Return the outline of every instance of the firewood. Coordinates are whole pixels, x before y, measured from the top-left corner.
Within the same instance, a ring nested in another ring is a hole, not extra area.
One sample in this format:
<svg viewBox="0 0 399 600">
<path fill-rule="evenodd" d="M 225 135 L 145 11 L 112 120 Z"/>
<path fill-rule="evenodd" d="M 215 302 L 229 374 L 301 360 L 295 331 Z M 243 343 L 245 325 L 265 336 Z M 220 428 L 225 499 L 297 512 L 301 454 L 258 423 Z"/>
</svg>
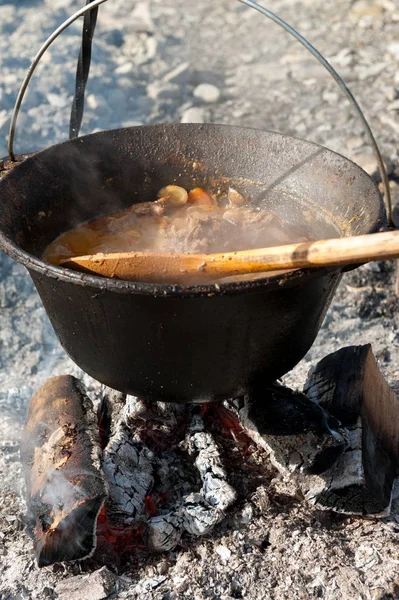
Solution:
<svg viewBox="0 0 399 600">
<path fill-rule="evenodd" d="M 378 367 L 370 345 L 344 348 L 329 355 L 319 362 L 309 377 L 305 387 L 307 395 L 341 421 L 347 428 L 352 438 L 351 447 L 353 452 L 345 454 L 337 465 L 329 489 L 317 500 L 324 504 L 326 508 L 335 506 L 346 507 L 343 511 L 361 514 L 386 515 L 389 511 L 393 484 L 397 473 L 399 453 L 399 400 L 384 378 Z M 348 469 L 348 460 L 352 453 L 352 465 L 356 468 Z"/>
<path fill-rule="evenodd" d="M 36 392 L 30 402 L 21 447 L 21 455 L 25 470 L 28 495 L 28 504 L 34 525 L 34 539 L 37 562 L 40 567 L 61 561 L 81 559 L 91 554 L 96 544 L 96 526 L 97 516 L 106 498 L 106 490 L 100 466 L 100 449 L 96 416 L 91 402 L 86 396 L 82 386 L 74 377 L 67 375 L 47 380 Z"/>
<path fill-rule="evenodd" d="M 313 494 L 315 489 L 319 492 L 328 487 L 329 473 L 348 446 L 347 434 L 340 426 L 339 422 L 316 404 L 310 401 L 305 395 L 278 384 L 273 384 L 261 392 L 259 391 L 235 404 L 239 419 L 245 431 L 255 443 L 266 450 L 272 463 L 284 477 L 295 480 L 304 495 Z"/>
<path fill-rule="evenodd" d="M 306 396 L 278 385 L 274 385 L 248 399 L 238 408 L 239 418 L 250 437 L 267 451 L 272 462 L 284 476 L 295 477 L 299 488 L 307 500 L 319 508 L 348 514 L 382 516 L 389 514 L 392 489 L 398 466 L 399 442 L 399 401 L 379 371 L 370 345 L 344 348 L 326 357 L 318 363 L 310 375 L 304 389 Z"/>
</svg>

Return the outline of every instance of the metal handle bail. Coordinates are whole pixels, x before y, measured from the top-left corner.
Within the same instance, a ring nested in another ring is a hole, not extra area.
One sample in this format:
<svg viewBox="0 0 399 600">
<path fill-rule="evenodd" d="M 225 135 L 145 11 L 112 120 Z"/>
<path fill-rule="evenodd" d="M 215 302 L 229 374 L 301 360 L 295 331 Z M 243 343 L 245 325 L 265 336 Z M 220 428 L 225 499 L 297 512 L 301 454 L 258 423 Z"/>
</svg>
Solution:
<svg viewBox="0 0 399 600">
<path fill-rule="evenodd" d="M 378 145 L 370 127 L 359 105 L 351 92 L 341 77 L 317 49 L 311 44 L 299 33 L 282 19 L 272 12 L 259 4 L 253 0 L 237 0 L 241 3 L 257 11 L 271 20 L 280 26 L 298 41 L 325 67 L 344 93 L 354 108 L 362 123 L 377 160 L 379 170 L 384 190 L 384 197 L 388 221 L 390 226 L 395 228 L 392 215 L 392 206 L 390 190 L 388 178 L 385 166 Z M 24 80 L 18 95 L 13 113 L 10 127 L 8 149 L 11 160 L 15 160 L 15 156 L 13 148 L 16 124 L 22 101 L 31 78 L 42 56 L 55 39 L 72 23 L 81 16 L 99 6 L 108 0 L 93 0 L 77 12 L 63 23 L 48 39 L 43 45 L 34 59 Z"/>
<path fill-rule="evenodd" d="M 80 17 L 107 1 L 108 0 L 92 0 L 92 2 L 79 10 L 61 24 L 50 36 L 44 43 L 33 60 L 23 81 L 17 97 L 12 116 L 9 131 L 8 150 L 9 156 L 12 161 L 15 161 L 14 144 L 15 134 L 17 121 L 23 99 L 31 79 L 37 66 L 45 52 L 58 37 L 61 33 Z"/>
</svg>

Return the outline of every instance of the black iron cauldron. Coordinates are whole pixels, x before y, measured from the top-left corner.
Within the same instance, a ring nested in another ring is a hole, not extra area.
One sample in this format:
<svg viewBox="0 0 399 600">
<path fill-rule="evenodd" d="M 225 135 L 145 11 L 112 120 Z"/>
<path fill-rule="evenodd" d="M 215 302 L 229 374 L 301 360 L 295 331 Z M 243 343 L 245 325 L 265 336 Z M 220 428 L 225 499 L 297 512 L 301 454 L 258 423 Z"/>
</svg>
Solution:
<svg viewBox="0 0 399 600">
<path fill-rule="evenodd" d="M 175 402 L 202 401 L 232 397 L 279 378 L 297 364 L 313 343 L 342 274 L 342 268 L 302 270 L 281 276 L 203 286 L 138 284 L 82 274 L 49 265 L 40 258 L 46 246 L 59 234 L 85 220 L 126 207 L 134 202 L 152 200 L 163 185 L 174 183 L 190 188 L 194 185 L 213 191 L 231 186 L 250 196 L 256 205 L 273 209 L 288 222 L 305 226 L 311 238 L 319 239 L 375 232 L 386 225 L 384 207 L 378 190 L 367 174 L 347 159 L 315 144 L 274 133 L 228 126 L 182 124 L 145 126 L 98 133 L 66 142 L 30 156 L 12 169 L 0 182 L 0 247 L 28 268 L 58 337 L 70 357 L 91 376 L 113 388 L 140 396 Z"/>
<path fill-rule="evenodd" d="M 322 147 L 276 133 L 217 125 L 155 125 L 108 131 L 78 138 L 84 103 L 84 92 L 89 72 L 92 39 L 99 5 L 108 0 L 92 0 L 70 17 L 48 38 L 34 59 L 19 92 L 10 129 L 9 154 L 14 159 L 13 142 L 18 111 L 32 74 L 48 46 L 75 20 L 85 15 L 70 130 L 72 140 L 27 157 L 20 157 L 20 162 L 0 178 L 0 248 L 28 268 L 58 337 L 71 358 L 90 375 L 113 388 L 145 397 L 174 402 L 214 400 L 235 396 L 276 379 L 292 368 L 312 345 L 342 273 L 343 268 L 300 270 L 284 275 L 203 286 L 159 285 L 119 281 L 82 274 L 47 264 L 40 258 L 47 245 L 59 234 L 88 219 L 124 208 L 135 202 L 152 201 L 160 188 L 173 182 L 188 188 L 197 185 L 214 192 L 232 186 L 251 198 L 255 205 L 273 209 L 286 221 L 306 228 L 310 238 L 317 239 L 371 233 L 386 227 L 385 210 L 378 190 L 368 175 L 350 161 Z M 251 0 L 239 0 L 284 28 L 316 57 L 336 80 L 356 110 L 376 154 L 386 192 L 388 215 L 391 220 L 388 182 L 380 152 L 363 113 L 339 75 L 308 41 L 271 11 Z"/>
</svg>

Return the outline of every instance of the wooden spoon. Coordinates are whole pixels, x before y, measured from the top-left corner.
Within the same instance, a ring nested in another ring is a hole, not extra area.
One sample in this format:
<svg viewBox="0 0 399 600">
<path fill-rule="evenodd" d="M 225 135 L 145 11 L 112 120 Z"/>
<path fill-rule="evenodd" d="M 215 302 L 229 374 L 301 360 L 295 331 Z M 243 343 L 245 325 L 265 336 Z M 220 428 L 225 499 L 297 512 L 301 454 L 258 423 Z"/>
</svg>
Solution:
<svg viewBox="0 0 399 600">
<path fill-rule="evenodd" d="M 224 277 L 311 267 L 335 266 L 368 262 L 399 257 L 399 230 L 375 234 L 310 242 L 302 242 L 284 246 L 215 254 L 187 254 L 147 253 L 137 252 L 100 254 L 72 257 L 61 262 L 61 266 L 87 273 L 130 281 L 159 283 L 164 282 L 174 283 L 194 281 L 199 283 Z"/>
</svg>

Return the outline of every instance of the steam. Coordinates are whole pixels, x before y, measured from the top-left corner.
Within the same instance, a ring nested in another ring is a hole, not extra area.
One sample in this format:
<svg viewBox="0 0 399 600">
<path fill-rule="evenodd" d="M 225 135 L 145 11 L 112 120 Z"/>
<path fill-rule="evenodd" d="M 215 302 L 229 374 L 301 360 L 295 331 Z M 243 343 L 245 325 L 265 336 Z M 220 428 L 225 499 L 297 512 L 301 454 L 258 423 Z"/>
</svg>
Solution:
<svg viewBox="0 0 399 600">
<path fill-rule="evenodd" d="M 85 498 L 85 491 L 78 485 L 72 484 L 61 471 L 53 469 L 47 469 L 46 474 L 46 478 L 47 480 L 41 496 L 41 502 L 59 510 L 61 509 L 65 512 L 68 513 L 73 510 L 77 503 Z"/>
<path fill-rule="evenodd" d="M 57 265 L 74 256 L 127 252 L 200 254 L 228 252 L 280 245 L 308 240 L 304 228 L 299 229 L 283 221 L 275 212 L 254 206 L 250 200 L 231 187 L 226 191 L 213 195 L 200 188 L 195 188 L 188 193 L 184 188 L 174 185 L 170 185 L 160 189 L 157 201 L 135 204 L 125 210 L 82 224 L 68 232 L 62 234 L 45 250 L 44 259 Z"/>
</svg>

